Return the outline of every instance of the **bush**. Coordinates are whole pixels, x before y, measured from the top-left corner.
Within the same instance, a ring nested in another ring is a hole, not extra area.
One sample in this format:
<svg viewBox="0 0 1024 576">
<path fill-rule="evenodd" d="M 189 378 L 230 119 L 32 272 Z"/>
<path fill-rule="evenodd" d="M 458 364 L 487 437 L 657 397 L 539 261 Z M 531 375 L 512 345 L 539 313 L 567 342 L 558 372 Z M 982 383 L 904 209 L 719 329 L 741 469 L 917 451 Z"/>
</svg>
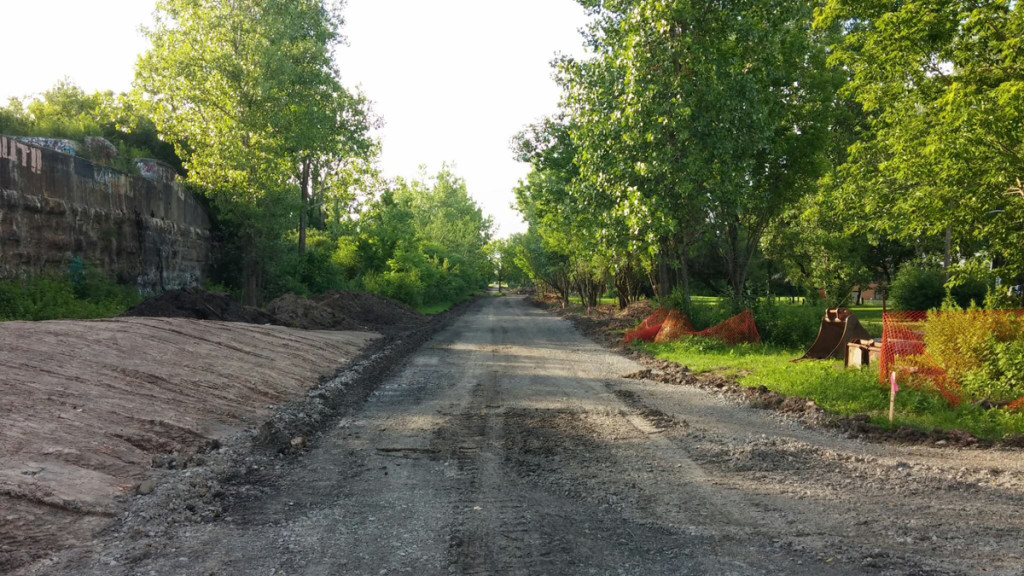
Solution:
<svg viewBox="0 0 1024 576">
<path fill-rule="evenodd" d="M 949 294 L 959 307 L 966 309 L 972 306 L 981 306 L 985 304 L 989 290 L 988 283 L 984 280 L 976 278 L 970 278 L 950 288 Z"/>
<path fill-rule="evenodd" d="M 946 295 L 943 272 L 934 268 L 923 268 L 910 265 L 905 265 L 896 275 L 890 287 L 890 295 L 898 310 L 923 311 L 936 309 L 941 306 Z"/>
<path fill-rule="evenodd" d="M 370 273 L 363 277 L 363 286 L 366 291 L 397 300 L 418 308 L 423 304 L 425 289 L 417 271 L 409 272 L 388 272 L 380 274 Z"/>
<path fill-rule="evenodd" d="M 925 326 L 925 342 L 928 353 L 953 380 L 961 385 L 966 400 L 975 401 L 1009 402 L 1024 396 L 1024 316 L 1015 313 L 989 312 L 975 309 L 964 311 L 944 311 L 931 314 Z"/>
<path fill-rule="evenodd" d="M 62 319 L 87 319 L 109 317 L 119 314 L 141 301 L 134 286 L 121 285 L 95 267 L 78 262 L 73 263 L 68 275 L 62 278 L 41 276 L 31 278 L 0 281 L 0 321 L 22 320 L 31 321 Z"/>
<path fill-rule="evenodd" d="M 804 348 L 814 342 L 821 324 L 822 310 L 812 305 L 779 305 L 774 299 L 768 298 L 755 303 L 753 309 L 756 326 L 764 342 L 786 347 Z"/>
</svg>

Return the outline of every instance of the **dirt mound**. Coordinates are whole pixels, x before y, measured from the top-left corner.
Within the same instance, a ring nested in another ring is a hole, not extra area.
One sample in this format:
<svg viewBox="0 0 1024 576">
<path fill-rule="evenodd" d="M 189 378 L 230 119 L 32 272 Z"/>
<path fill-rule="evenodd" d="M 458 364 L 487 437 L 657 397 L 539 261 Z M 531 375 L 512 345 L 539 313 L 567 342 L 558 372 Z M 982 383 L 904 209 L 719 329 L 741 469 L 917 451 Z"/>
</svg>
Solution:
<svg viewBox="0 0 1024 576">
<path fill-rule="evenodd" d="M 360 324 L 344 316 L 337 314 L 330 308 L 313 300 L 293 294 L 287 294 L 270 303 L 267 307 L 267 312 L 272 315 L 282 324 L 290 327 L 311 330 L 358 330 L 362 328 Z"/>
<path fill-rule="evenodd" d="M 629 304 L 626 308 L 624 308 L 616 313 L 616 317 L 621 318 L 629 318 L 637 320 L 644 318 L 646 318 L 656 311 L 649 300 L 643 300 Z"/>
<path fill-rule="evenodd" d="M 194 288 L 167 291 L 154 298 L 147 300 L 124 313 L 124 317 L 142 317 L 179 318 L 260 324 L 280 324 L 274 316 L 256 308 L 242 306 L 227 294 L 211 292 Z"/>
<path fill-rule="evenodd" d="M 328 309 L 337 317 L 344 318 L 379 332 L 390 332 L 410 330 L 420 326 L 426 321 L 426 317 L 420 314 L 408 305 L 395 300 L 369 293 L 356 291 L 337 291 L 317 297 L 315 301 Z"/>
<path fill-rule="evenodd" d="M 217 443 L 269 416 L 272 406 L 303 398 L 319 380 L 330 377 L 363 349 L 375 334 L 351 332 L 311 332 L 275 326 L 162 318 L 122 318 L 99 321 L 0 322 L 0 459 L 0 575 L 55 551 L 85 543 L 116 514 L 118 498 L 131 492 L 147 493 L 140 483 L 151 477 L 151 467 L 180 468 L 198 466 Z"/>
</svg>

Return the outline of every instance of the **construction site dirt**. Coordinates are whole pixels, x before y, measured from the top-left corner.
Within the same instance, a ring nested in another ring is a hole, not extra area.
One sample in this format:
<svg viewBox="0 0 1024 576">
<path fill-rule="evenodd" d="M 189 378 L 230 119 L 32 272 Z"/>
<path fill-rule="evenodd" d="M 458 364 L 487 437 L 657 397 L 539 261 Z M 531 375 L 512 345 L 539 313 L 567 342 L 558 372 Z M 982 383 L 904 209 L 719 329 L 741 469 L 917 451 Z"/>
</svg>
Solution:
<svg viewBox="0 0 1024 576">
<path fill-rule="evenodd" d="M 479 299 L 431 339 L 427 329 L 412 343 L 387 351 L 398 339 L 375 340 L 349 369 L 364 374 L 310 391 L 332 409 L 310 434 L 297 436 L 287 422 L 302 420 L 298 407 L 264 436 L 277 441 L 222 446 L 204 465 L 161 472 L 151 494 L 134 496 L 110 528 L 92 543 L 23 567 L 19 573 L 92 575 L 327 574 L 886 574 L 1024 574 L 1024 464 L 1019 451 L 869 443 L 834 429 L 815 427 L 784 413 L 756 409 L 743 399 L 714 389 L 659 382 L 642 376 L 650 368 L 585 338 L 568 322 L 517 297 Z"/>
</svg>

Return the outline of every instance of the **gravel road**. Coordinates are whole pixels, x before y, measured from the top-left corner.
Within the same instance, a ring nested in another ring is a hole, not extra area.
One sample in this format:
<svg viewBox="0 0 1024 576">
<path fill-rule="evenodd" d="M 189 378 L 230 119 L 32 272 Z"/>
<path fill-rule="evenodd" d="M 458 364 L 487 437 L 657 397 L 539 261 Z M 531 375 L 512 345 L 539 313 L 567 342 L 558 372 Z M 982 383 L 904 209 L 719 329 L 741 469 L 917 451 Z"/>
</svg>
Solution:
<svg viewBox="0 0 1024 576">
<path fill-rule="evenodd" d="M 485 298 L 392 372 L 362 408 L 341 418 L 303 454 L 271 474 L 254 476 L 255 485 L 232 489 L 221 517 L 207 523 L 179 523 L 124 546 L 110 545 L 91 561 L 66 570 L 70 574 L 206 575 L 214 574 L 307 575 L 344 574 L 637 574 L 797 574 L 1024 574 L 1024 458 L 1019 451 L 888 446 L 849 439 L 698 389 L 621 378 L 640 366 L 584 338 L 570 324 L 515 297 Z"/>
</svg>

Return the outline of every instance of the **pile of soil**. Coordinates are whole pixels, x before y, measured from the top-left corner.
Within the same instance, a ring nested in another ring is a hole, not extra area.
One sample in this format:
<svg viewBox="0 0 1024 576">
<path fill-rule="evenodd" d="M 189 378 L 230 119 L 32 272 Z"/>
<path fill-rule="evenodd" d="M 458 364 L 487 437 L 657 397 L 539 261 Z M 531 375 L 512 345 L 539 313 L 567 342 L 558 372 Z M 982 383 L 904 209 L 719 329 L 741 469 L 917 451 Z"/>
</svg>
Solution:
<svg viewBox="0 0 1024 576">
<path fill-rule="evenodd" d="M 269 303 L 267 307 L 267 312 L 272 315 L 282 324 L 289 327 L 311 330 L 360 330 L 365 329 L 362 325 L 336 313 L 330 308 L 313 300 L 293 294 L 287 294 Z"/>
<path fill-rule="evenodd" d="M 325 294 L 312 299 L 290 293 L 275 300 L 268 305 L 267 309 L 281 324 L 292 327 L 315 330 L 368 330 L 385 334 L 395 334 L 415 330 L 424 324 L 428 319 L 404 303 L 374 294 L 357 291 L 339 291 Z"/>
<path fill-rule="evenodd" d="M 336 317 L 347 319 L 378 332 L 387 333 L 402 332 L 417 329 L 425 323 L 427 318 L 417 312 L 411 307 L 399 301 L 369 293 L 357 291 L 339 291 L 325 294 L 316 298 L 316 302 L 333 312 Z"/>
<path fill-rule="evenodd" d="M 625 318 L 637 320 L 647 318 L 655 312 L 655 308 L 649 300 L 643 300 L 629 304 L 626 308 L 624 308 L 616 313 L 616 318 Z"/>
<path fill-rule="evenodd" d="M 274 316 L 256 308 L 242 306 L 227 294 L 211 292 L 195 288 L 185 288 L 165 292 L 154 298 L 147 300 L 124 313 L 124 317 L 143 317 L 180 318 L 261 324 L 282 324 Z"/>
</svg>

